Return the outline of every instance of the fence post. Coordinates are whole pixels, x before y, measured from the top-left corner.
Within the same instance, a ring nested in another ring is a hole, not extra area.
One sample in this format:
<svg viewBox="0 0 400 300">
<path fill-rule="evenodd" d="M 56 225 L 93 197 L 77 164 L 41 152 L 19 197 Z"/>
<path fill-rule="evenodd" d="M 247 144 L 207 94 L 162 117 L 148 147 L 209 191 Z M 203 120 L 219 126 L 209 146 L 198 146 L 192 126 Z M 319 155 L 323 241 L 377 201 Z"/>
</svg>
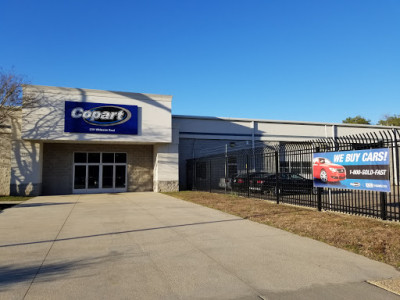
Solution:
<svg viewBox="0 0 400 300">
<path fill-rule="evenodd" d="M 228 175 L 228 162 L 227 147 L 227 143 L 225 146 L 225 183 L 224 181 L 225 194 L 227 193 Z"/>
<path fill-rule="evenodd" d="M 319 187 L 317 189 L 317 207 L 318 211 L 321 211 L 322 209 L 322 191 L 323 189 Z"/>
<path fill-rule="evenodd" d="M 387 193 L 385 192 L 380 192 L 380 201 L 381 215 L 381 219 L 383 220 L 387 220 Z"/>
<path fill-rule="evenodd" d="M 279 154 L 277 150 L 275 152 L 275 167 L 276 183 L 275 187 L 276 199 L 277 204 L 279 204 L 279 198 L 280 194 L 279 189 Z"/>
<path fill-rule="evenodd" d="M 319 187 L 317 187 L 317 207 L 318 211 L 321 211 L 322 209 L 322 194 L 323 188 Z M 316 153 L 320 152 L 320 147 L 316 147 L 315 150 Z M 336 144 L 335 142 L 335 146 L 336 148 Z M 313 174 L 313 169 L 312 172 Z M 313 179 L 314 181 L 314 176 Z"/>
<path fill-rule="evenodd" d="M 196 179 L 197 173 L 196 171 L 197 163 L 195 158 L 193 161 L 193 175 L 192 186 L 192 190 L 198 191 L 197 190 L 197 177 Z"/>
<path fill-rule="evenodd" d="M 393 132 L 394 140 L 392 144 L 393 150 L 394 162 L 395 162 L 393 166 L 394 170 L 394 176 L 393 178 L 394 184 L 400 185 L 400 181 L 399 160 L 399 148 L 397 145 L 398 141 L 397 140 L 397 130 L 393 128 Z"/>
<path fill-rule="evenodd" d="M 211 173 L 212 175 L 211 170 L 211 160 L 210 158 L 209 165 L 209 191 L 211 194 L 212 190 L 211 179 Z"/>
<path fill-rule="evenodd" d="M 247 197 L 250 197 L 249 180 L 249 156 L 247 153 L 246 158 L 246 174 L 247 190 Z"/>
</svg>

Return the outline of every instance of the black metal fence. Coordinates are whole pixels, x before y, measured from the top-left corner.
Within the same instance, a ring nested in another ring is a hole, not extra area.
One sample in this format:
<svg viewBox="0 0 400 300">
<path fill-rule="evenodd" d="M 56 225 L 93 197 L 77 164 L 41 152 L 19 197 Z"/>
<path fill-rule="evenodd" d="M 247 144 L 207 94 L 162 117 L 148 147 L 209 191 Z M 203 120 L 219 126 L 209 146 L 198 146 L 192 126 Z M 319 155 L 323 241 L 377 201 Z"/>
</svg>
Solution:
<svg viewBox="0 0 400 300">
<path fill-rule="evenodd" d="M 335 138 L 327 138 L 303 142 L 283 142 L 258 145 L 254 147 L 237 150 L 226 147 L 225 151 L 218 154 L 210 155 L 193 159 L 187 161 L 187 186 L 189 190 L 195 190 L 224 193 L 230 193 L 290 204 L 360 215 L 370 216 L 383 219 L 400 221 L 399 158 L 399 150 L 400 132 L 394 129 L 387 131 L 382 131 Z M 390 179 L 391 193 L 371 191 L 323 188 L 313 188 L 313 182 L 312 161 L 313 153 L 369 149 L 388 148 L 390 155 Z"/>
</svg>

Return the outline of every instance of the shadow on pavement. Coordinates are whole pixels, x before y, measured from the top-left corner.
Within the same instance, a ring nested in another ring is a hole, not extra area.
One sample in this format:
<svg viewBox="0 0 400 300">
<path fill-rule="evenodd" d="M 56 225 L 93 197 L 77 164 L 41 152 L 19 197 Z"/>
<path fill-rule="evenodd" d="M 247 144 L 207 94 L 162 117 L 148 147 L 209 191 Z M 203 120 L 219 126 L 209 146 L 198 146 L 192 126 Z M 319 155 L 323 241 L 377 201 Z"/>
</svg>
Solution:
<svg viewBox="0 0 400 300">
<path fill-rule="evenodd" d="M 187 226 L 192 226 L 210 224 L 216 223 L 236 221 L 242 221 L 245 219 L 239 218 L 222 220 L 202 222 L 183 224 L 166 226 L 150 228 L 138 229 L 122 231 L 105 233 L 90 235 L 65 238 L 54 240 L 46 240 L 30 242 L 20 243 L 8 244 L 0 245 L 0 248 L 20 246 L 36 244 L 44 243 L 48 243 L 64 241 L 72 240 L 89 238 L 106 236 L 111 235 L 125 234 L 129 233 L 149 231 L 155 230 L 184 227 Z"/>
<path fill-rule="evenodd" d="M 0 266 L 0 291 L 4 291 L 7 290 L 7 286 L 12 284 L 25 282 L 29 282 L 33 280 L 42 282 L 47 281 L 52 281 L 58 277 L 62 277 L 69 272 L 76 269 L 81 268 L 89 267 L 94 264 L 97 264 L 109 260 L 110 256 L 108 255 L 104 256 L 66 262 L 58 263 L 46 264 L 42 266 L 39 264 L 28 266 L 17 267 L 13 265 L 6 265 Z M 36 274 L 38 277 L 35 278 Z"/>
<path fill-rule="evenodd" d="M 75 202 L 50 202 L 46 203 L 24 203 L 17 206 L 14 207 L 16 208 L 35 207 L 47 206 L 58 205 L 75 204 Z"/>
</svg>

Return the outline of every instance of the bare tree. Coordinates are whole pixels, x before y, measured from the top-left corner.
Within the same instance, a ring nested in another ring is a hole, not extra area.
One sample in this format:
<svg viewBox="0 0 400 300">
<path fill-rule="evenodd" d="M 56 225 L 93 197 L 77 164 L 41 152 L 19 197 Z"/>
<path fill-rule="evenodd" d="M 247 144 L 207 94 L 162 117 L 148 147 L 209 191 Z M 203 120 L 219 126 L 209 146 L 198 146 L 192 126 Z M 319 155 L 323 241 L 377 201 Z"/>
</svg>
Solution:
<svg viewBox="0 0 400 300">
<path fill-rule="evenodd" d="M 35 103 L 37 96 L 31 95 L 24 95 L 22 91 L 23 86 L 28 83 L 23 76 L 19 75 L 13 70 L 9 71 L 5 71 L 0 68 L 0 125 L 7 125 L 9 119 L 14 112 L 22 107 L 22 105 L 29 106 Z"/>
</svg>

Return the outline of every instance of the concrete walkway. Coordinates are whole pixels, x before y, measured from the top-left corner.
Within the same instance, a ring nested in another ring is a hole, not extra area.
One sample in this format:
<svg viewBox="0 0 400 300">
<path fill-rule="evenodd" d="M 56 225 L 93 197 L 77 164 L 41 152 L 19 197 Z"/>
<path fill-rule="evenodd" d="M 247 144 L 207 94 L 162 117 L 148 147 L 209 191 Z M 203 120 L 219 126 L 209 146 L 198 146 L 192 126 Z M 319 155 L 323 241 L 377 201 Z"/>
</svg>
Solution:
<svg viewBox="0 0 400 300">
<path fill-rule="evenodd" d="M 122 194 L 80 195 L 37 197 L 17 206 L 3 211 L 0 215 L 0 299 L 364 299 L 399 299 L 398 296 L 368 284 L 366 280 L 400 277 L 400 273 L 390 266 L 305 238 L 221 212 L 156 193 L 126 193 Z"/>
</svg>

